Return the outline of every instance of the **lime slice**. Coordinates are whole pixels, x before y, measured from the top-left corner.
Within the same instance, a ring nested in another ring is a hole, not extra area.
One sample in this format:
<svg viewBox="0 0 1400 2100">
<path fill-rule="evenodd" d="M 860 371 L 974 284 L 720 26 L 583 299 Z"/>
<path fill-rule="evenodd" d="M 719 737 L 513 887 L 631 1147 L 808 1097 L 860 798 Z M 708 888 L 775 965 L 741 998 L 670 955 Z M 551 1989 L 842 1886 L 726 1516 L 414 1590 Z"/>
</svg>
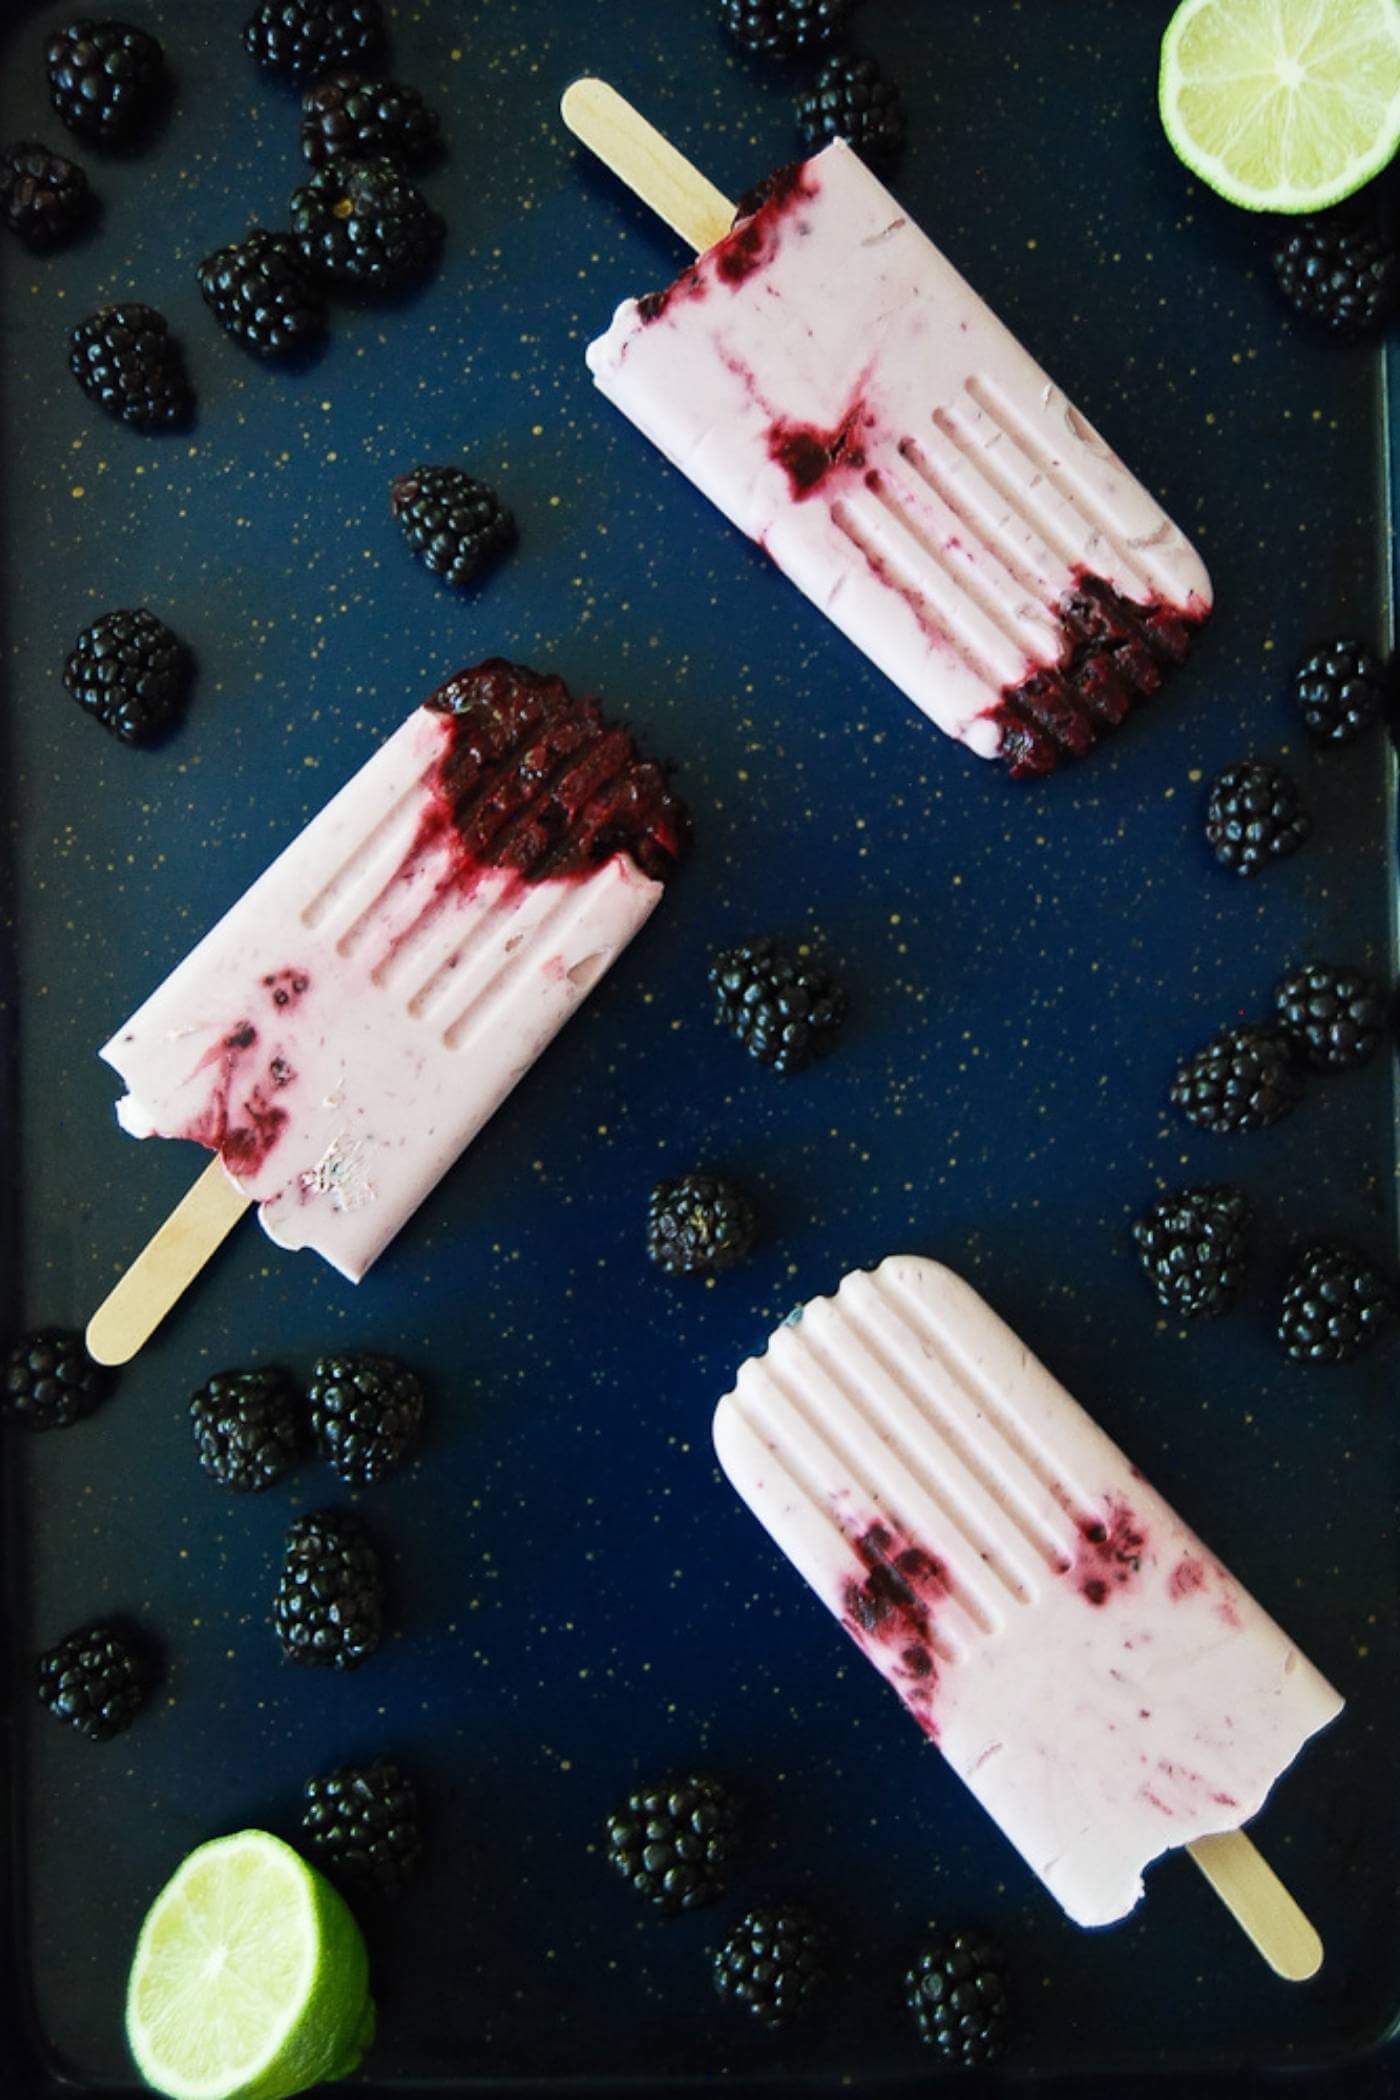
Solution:
<svg viewBox="0 0 1400 2100">
<path fill-rule="evenodd" d="M 1314 212 L 1351 194 L 1381 170 L 1400 148 L 1400 4 L 1395 0 L 1182 0 L 1163 38 L 1159 90 L 1160 117 L 1175 153 L 1210 187 L 1244 209 L 1290 213 Z"/>
<path fill-rule="evenodd" d="M 372 2036 L 374 2019 L 364 1942 L 348 1907 L 330 1885 L 282 1841 L 263 1831 L 249 1830 L 205 1844 L 190 1854 L 151 1906 L 140 1933 L 128 1986 L 126 2035 L 137 2066 L 148 2083 L 174 2100 L 279 2100 L 355 2069 Z"/>
</svg>

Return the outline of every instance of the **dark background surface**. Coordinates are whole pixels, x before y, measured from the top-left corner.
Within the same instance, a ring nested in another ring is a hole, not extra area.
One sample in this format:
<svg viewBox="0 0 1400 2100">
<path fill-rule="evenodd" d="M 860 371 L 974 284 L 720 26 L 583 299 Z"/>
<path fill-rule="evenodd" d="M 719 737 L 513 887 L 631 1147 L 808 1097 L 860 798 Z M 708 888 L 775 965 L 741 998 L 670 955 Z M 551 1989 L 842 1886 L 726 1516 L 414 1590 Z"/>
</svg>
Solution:
<svg viewBox="0 0 1400 2100">
<path fill-rule="evenodd" d="M 95 1048 L 387 731 L 452 669 L 495 651 L 563 671 L 677 763 L 699 847 L 655 922 L 359 1290 L 244 1227 L 99 1415 L 67 1434 L 6 1444 L 15 1880 L 13 1970 L 43 2063 L 91 2087 L 125 2083 L 121 1987 L 141 1912 L 189 1846 L 254 1821 L 293 1834 L 302 1777 L 356 1753 L 398 1752 L 431 1803 L 434 1863 L 391 1916 L 367 1915 L 383 2012 L 377 2080 L 663 2082 L 726 2074 L 911 2086 L 929 2074 L 896 2003 L 898 1960 L 928 1921 L 981 1924 L 1010 1951 L 1020 2030 L 1006 2079 L 1161 2071 L 1337 2063 L 1370 2052 L 1397 2010 L 1395 1356 L 1326 1374 L 1287 1365 L 1269 1325 L 1289 1247 L 1315 1227 L 1393 1252 L 1393 1063 L 1325 1085 L 1278 1131 L 1230 1142 L 1191 1132 L 1164 1107 L 1172 1063 L 1225 1019 L 1258 1011 L 1282 967 L 1314 955 L 1389 969 L 1392 866 L 1387 758 L 1378 739 L 1323 759 L 1306 750 L 1285 691 L 1295 653 L 1332 629 L 1383 627 L 1380 359 L 1304 341 L 1271 293 L 1261 228 L 1192 186 L 1159 136 L 1151 91 L 1164 6 L 869 3 L 861 37 L 905 82 L 913 134 L 896 190 L 1200 542 L 1217 580 L 1219 615 L 1173 688 L 1077 772 L 1021 788 L 943 740 L 591 392 L 581 353 L 624 295 L 666 282 L 682 254 L 562 133 L 556 98 L 576 72 L 606 72 L 733 193 L 793 150 L 787 80 L 728 51 L 705 0 L 500 0 L 394 9 L 393 67 L 442 108 L 451 154 L 425 184 L 452 227 L 440 276 L 397 309 L 338 310 L 326 355 L 295 375 L 255 367 L 203 312 L 193 266 L 252 219 L 277 225 L 300 174 L 294 99 L 255 77 L 237 39 L 244 3 L 123 9 L 162 37 L 180 82 L 171 122 L 140 159 L 83 158 L 106 207 L 98 231 L 62 256 L 0 255 L 4 837 L 14 904 L 3 1022 L 16 1051 L 18 1124 L 7 1106 L 9 1318 L 80 1322 L 202 1164 L 193 1149 L 124 1140 Z M 1330 1958 L 1309 1988 L 1274 1981 L 1183 1858 L 1162 1862 L 1132 1920 L 1093 1937 L 1068 1925 L 720 1481 L 707 1444 L 711 1405 L 788 1306 L 905 1247 L 962 1267 L 1348 1695 L 1348 1713 L 1281 1784 L 1255 1835 L 1321 1927 Z M 184 1401 L 210 1370 L 356 1344 L 394 1350 L 431 1373 L 435 1412 L 420 1465 L 363 1501 L 391 1566 L 395 1638 L 346 1680 L 282 1668 L 267 1621 L 281 1537 L 293 1511 L 345 1499 L 315 1467 L 259 1500 L 228 1498 L 196 1469 Z M 752 1807 L 751 1859 L 723 1907 L 674 1922 L 647 1913 L 599 1855 L 600 1818 L 629 1784 L 696 1761 L 735 1779 Z M 836 1060 L 785 1085 L 751 1065 L 709 1022 L 703 968 L 715 944 L 762 930 L 821 937 L 851 982 L 855 1016 Z M 1189 1335 L 1156 1320 L 1125 1230 L 1158 1185 L 1234 1175 L 1259 1208 L 1249 1302 Z M 62 694 L 64 649 L 101 610 L 146 602 L 191 641 L 202 668 L 188 727 L 158 753 L 114 746 Z M 820 2018 L 776 2042 L 715 2003 L 704 1959 L 748 1902 L 795 1891 L 831 1916 L 843 1985 Z M 201 404 L 188 436 L 145 438 L 104 420 L 65 373 L 65 331 L 96 304 L 128 295 L 159 305 L 185 341 Z M 58 1731 L 27 1691 L 32 1654 L 87 1618 L 134 1613 L 168 1648 L 165 1695 L 124 1739 L 99 1747 Z M 390 476 L 425 459 L 462 461 L 502 487 L 521 519 L 521 549 L 478 596 L 455 599 L 410 560 L 387 513 Z M 712 1288 L 647 1272 L 640 1228 L 649 1183 L 703 1162 L 731 1168 L 762 1205 L 762 1251 Z M 1213 866 L 1199 837 L 1205 780 L 1247 753 L 1293 765 L 1318 820 L 1305 853 L 1247 885 Z M 65 141 L 43 104 L 42 37 L 68 9 L 9 7 L 0 52 L 0 133 Z"/>
</svg>

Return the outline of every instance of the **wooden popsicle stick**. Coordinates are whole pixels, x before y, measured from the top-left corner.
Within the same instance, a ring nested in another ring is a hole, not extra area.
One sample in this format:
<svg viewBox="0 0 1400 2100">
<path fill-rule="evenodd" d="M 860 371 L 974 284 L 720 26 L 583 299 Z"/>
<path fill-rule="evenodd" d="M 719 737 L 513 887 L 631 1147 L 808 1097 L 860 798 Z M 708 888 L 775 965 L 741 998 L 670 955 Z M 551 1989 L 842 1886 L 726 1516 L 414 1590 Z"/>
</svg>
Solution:
<svg viewBox="0 0 1400 2100">
<path fill-rule="evenodd" d="M 1320 1936 L 1287 1889 L 1244 1832 L 1237 1830 L 1199 1838 L 1185 1847 L 1217 1895 L 1274 1972 L 1288 1981 L 1305 1981 L 1318 1973 L 1325 1955 Z"/>
<path fill-rule="evenodd" d="M 139 1351 L 247 1209 L 251 1201 L 230 1179 L 217 1155 L 141 1251 L 91 1319 L 85 1335 L 88 1351 L 98 1363 L 114 1366 L 129 1362 Z"/>
<path fill-rule="evenodd" d="M 568 129 L 683 239 L 698 251 L 707 250 L 732 230 L 736 207 L 610 85 L 596 78 L 581 78 L 570 85 L 561 99 L 561 112 Z"/>
</svg>

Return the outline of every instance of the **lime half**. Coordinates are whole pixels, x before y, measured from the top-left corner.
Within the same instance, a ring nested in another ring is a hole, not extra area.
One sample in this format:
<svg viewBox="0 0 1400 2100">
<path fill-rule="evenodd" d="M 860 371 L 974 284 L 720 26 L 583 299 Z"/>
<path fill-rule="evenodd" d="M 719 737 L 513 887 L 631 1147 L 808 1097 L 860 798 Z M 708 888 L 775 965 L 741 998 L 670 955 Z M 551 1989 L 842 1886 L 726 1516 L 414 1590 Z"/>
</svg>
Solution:
<svg viewBox="0 0 1400 2100">
<path fill-rule="evenodd" d="M 1168 139 L 1181 160 L 1215 191 L 1245 209 L 1289 213 L 1313 212 L 1348 196 L 1379 172 L 1400 149 L 1400 0 L 1182 0 L 1163 37 L 1158 104 Z"/>
<path fill-rule="evenodd" d="M 140 1933 L 128 1986 L 126 2035 L 137 2066 L 148 2083 L 174 2100 L 280 2100 L 355 2069 L 374 2032 L 365 1944 L 350 1912 L 336 1891 L 291 1848 L 267 1832 L 249 1830 L 202 1845 L 185 1860 L 149 1910 Z"/>
</svg>

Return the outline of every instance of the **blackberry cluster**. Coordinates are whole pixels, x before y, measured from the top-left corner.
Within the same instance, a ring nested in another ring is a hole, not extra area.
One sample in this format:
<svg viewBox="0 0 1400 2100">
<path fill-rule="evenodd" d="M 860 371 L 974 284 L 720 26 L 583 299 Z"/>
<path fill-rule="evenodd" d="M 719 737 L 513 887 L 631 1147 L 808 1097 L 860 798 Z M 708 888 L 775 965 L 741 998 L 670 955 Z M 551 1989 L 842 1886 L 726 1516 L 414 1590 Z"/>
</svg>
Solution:
<svg viewBox="0 0 1400 2100">
<path fill-rule="evenodd" d="M 95 201 L 83 168 L 34 141 L 20 141 L 0 154 L 0 211 L 8 228 L 35 250 L 46 250 L 60 245 L 82 227 L 91 214 Z"/>
<path fill-rule="evenodd" d="M 739 1812 L 733 1796 L 719 1781 L 705 1775 L 692 1775 L 633 1792 L 607 1822 L 608 1858 L 615 1869 L 641 1894 L 668 1914 L 693 1909 L 715 1901 L 727 1889 L 727 1870 L 739 1847 Z"/>
<path fill-rule="evenodd" d="M 1303 1083 L 1294 1063 L 1292 1041 L 1282 1030 L 1254 1024 L 1238 1024 L 1223 1028 L 1211 1042 L 1181 1064 L 1171 1085 L 1170 1098 L 1191 1123 L 1223 1134 L 1251 1131 L 1271 1126 L 1293 1111 L 1302 1097 Z"/>
<path fill-rule="evenodd" d="M 291 196 L 291 227 L 313 269 L 333 284 L 367 295 L 383 296 L 402 291 L 424 279 L 435 266 L 445 235 L 445 224 L 394 162 L 384 159 L 346 159 L 332 160 Z"/>
<path fill-rule="evenodd" d="M 418 1447 L 425 1410 L 424 1387 L 415 1372 L 385 1355 L 365 1352 L 321 1357 L 314 1366 L 309 1387 L 312 1430 L 318 1450 L 346 1484 L 367 1486 L 381 1481 L 402 1466 Z"/>
<path fill-rule="evenodd" d="M 375 60 L 385 43 L 385 24 L 380 0 L 264 0 L 244 27 L 244 48 L 262 69 L 299 84 L 336 70 Z"/>
<path fill-rule="evenodd" d="M 423 1853 L 416 1789 L 395 1761 L 380 1757 L 365 1765 L 347 1765 L 305 1782 L 302 1824 L 311 1850 L 325 1866 L 349 1880 L 391 1894 L 398 1893 L 420 1865 Z"/>
<path fill-rule="evenodd" d="M 1304 844 L 1311 833 L 1311 818 L 1303 806 L 1295 782 L 1275 766 L 1259 762 L 1241 762 L 1222 771 L 1210 789 L 1205 826 L 1207 839 L 1220 863 L 1246 877 L 1272 862 L 1290 856 Z"/>
<path fill-rule="evenodd" d="M 321 169 L 337 158 L 385 158 L 409 167 L 430 159 L 440 145 L 440 120 L 416 89 L 393 81 L 342 70 L 318 81 L 303 94 L 300 134 L 303 154 L 314 169 Z"/>
<path fill-rule="evenodd" d="M 743 2007 L 770 2029 L 785 2026 L 801 2013 L 825 1982 L 825 1937 L 811 1913 L 799 1905 L 755 1909 L 745 1916 L 714 1957 L 713 1970 L 716 1986 L 722 1999 Z"/>
<path fill-rule="evenodd" d="M 279 357 L 320 342 L 327 325 L 326 305 L 299 244 L 288 234 L 256 229 L 239 242 L 228 244 L 205 258 L 198 268 L 198 280 L 203 299 L 226 332 L 247 349 L 264 358 Z"/>
<path fill-rule="evenodd" d="M 1352 208 L 1292 225 L 1273 250 L 1272 261 L 1277 282 L 1286 299 L 1299 314 L 1336 338 L 1353 339 L 1380 328 L 1400 300 L 1400 253 L 1384 235 L 1376 214 Z"/>
<path fill-rule="evenodd" d="M 303 1441 L 299 1395 L 286 1373 L 276 1368 L 225 1371 L 214 1375 L 191 1398 L 189 1409 L 200 1465 L 214 1480 L 236 1492 L 261 1492 L 283 1477 L 297 1461 Z"/>
<path fill-rule="evenodd" d="M 85 17 L 53 35 L 45 53 L 51 104 L 67 128 L 106 147 L 130 145 L 158 108 L 168 82 L 161 45 L 149 33 L 117 20 L 94 21 Z"/>
<path fill-rule="evenodd" d="M 713 1174 L 694 1173 L 656 1183 L 649 1196 L 647 1217 L 647 1249 L 650 1259 L 671 1275 L 720 1273 L 741 1263 L 751 1252 L 757 1237 L 756 1217 L 746 1197 L 735 1185 Z"/>
<path fill-rule="evenodd" d="M 64 686 L 81 708 L 121 741 L 130 744 L 150 743 L 167 732 L 184 714 L 193 675 L 193 659 L 185 644 L 148 609 L 141 608 L 105 613 L 79 636 L 65 663 Z"/>
<path fill-rule="evenodd" d="M 1276 987 L 1275 1001 L 1280 1023 L 1294 1043 L 1303 1062 L 1315 1073 L 1336 1073 L 1358 1068 L 1374 1055 L 1381 1042 L 1386 1022 L 1386 999 L 1379 986 L 1362 971 L 1348 967 L 1313 962 L 1287 974 Z"/>
<path fill-rule="evenodd" d="M 721 24 L 744 48 L 754 53 L 785 58 L 822 46 L 845 32 L 860 0 L 718 0 Z"/>
<path fill-rule="evenodd" d="M 70 337 L 70 369 L 89 398 L 115 417 L 143 431 L 182 426 L 192 412 L 194 396 L 185 372 L 182 352 L 163 315 L 147 305 L 135 302 L 103 309 L 76 325 Z"/>
<path fill-rule="evenodd" d="M 900 88 L 884 74 L 875 59 L 834 54 L 824 61 L 811 87 L 799 98 L 796 111 L 803 139 L 814 152 L 839 138 L 845 140 L 869 162 L 884 163 L 894 160 L 903 145 L 907 128 Z"/>
<path fill-rule="evenodd" d="M 81 1332 L 58 1327 L 46 1327 L 25 1335 L 12 1346 L 5 1360 L 0 1400 L 7 1419 L 37 1431 L 68 1427 L 94 1411 L 108 1395 L 114 1382 L 112 1373 L 89 1357 Z"/>
<path fill-rule="evenodd" d="M 1385 713 L 1388 686 L 1384 667 L 1374 653 L 1353 637 L 1329 641 L 1308 653 L 1295 674 L 1295 693 L 1307 732 L 1319 744 L 1338 746 L 1350 743 Z"/>
<path fill-rule="evenodd" d="M 391 509 L 410 546 L 430 570 L 455 588 L 468 585 L 517 541 L 515 519 L 492 488 L 457 467 L 420 466 L 395 478 L 391 488 Z"/>
<path fill-rule="evenodd" d="M 1144 1269 L 1161 1305 L 1170 1313 L 1185 1319 L 1217 1317 L 1230 1309 L 1239 1298 L 1244 1282 L 1250 1209 L 1242 1190 L 1229 1186 L 1213 1185 L 1183 1189 L 1158 1199 L 1133 1226 L 1133 1235 Z"/>
<path fill-rule="evenodd" d="M 920 1950 L 905 1975 L 905 1999 L 922 2039 L 950 2064 L 968 2068 L 992 2063 L 1004 2054 L 1010 2023 L 1003 1956 L 979 1935 L 967 1931 L 933 1937 Z"/>
<path fill-rule="evenodd" d="M 1371 1346 L 1396 1310 L 1395 1294 L 1371 1262 L 1344 1242 L 1324 1239 L 1305 1248 L 1286 1282 L 1278 1323 L 1279 1338 L 1290 1357 L 1303 1363 L 1346 1363 Z"/>
<path fill-rule="evenodd" d="M 729 1029 L 754 1058 L 783 1075 L 795 1074 L 834 1049 L 848 1010 L 847 993 L 828 971 L 806 958 L 788 956 L 771 937 L 758 937 L 714 956 L 708 978 L 716 997 L 716 1019 Z"/>
<path fill-rule="evenodd" d="M 110 1625 L 98 1624 L 70 1635 L 39 1658 L 37 1688 L 42 1703 L 59 1719 L 94 1741 L 108 1740 L 126 1729 L 149 1697 L 154 1675 L 148 1655 L 132 1638 Z"/>
<path fill-rule="evenodd" d="M 287 1535 L 283 1564 L 273 1606 L 273 1621 L 286 1661 L 346 1671 L 358 1668 L 379 1645 L 383 1629 L 382 1585 L 378 1555 L 357 1520 L 334 1512 L 308 1514 L 295 1521 Z"/>
</svg>

